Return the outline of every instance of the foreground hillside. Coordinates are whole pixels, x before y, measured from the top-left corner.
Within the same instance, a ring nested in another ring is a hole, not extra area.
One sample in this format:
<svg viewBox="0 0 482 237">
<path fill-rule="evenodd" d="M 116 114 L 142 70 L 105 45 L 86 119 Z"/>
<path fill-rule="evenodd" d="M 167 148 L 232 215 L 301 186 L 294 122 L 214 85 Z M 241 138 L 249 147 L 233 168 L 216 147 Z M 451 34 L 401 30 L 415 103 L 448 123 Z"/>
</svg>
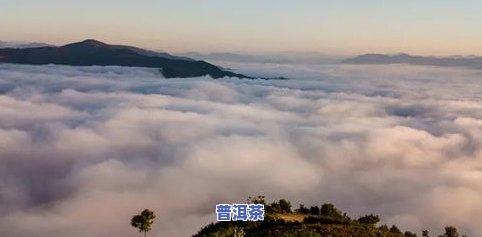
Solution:
<svg viewBox="0 0 482 237">
<path fill-rule="evenodd" d="M 361 237 L 418 237 L 416 233 L 400 230 L 395 224 L 390 227 L 384 225 L 377 225 L 380 220 L 378 216 L 372 214 L 361 217 L 357 219 L 353 219 L 346 214 L 341 212 L 332 204 L 327 203 L 320 206 L 312 206 L 307 208 L 302 205 L 296 210 L 291 210 L 291 206 L 290 202 L 283 199 L 278 202 L 274 202 L 270 204 L 266 204 L 261 196 L 254 199 L 250 198 L 249 203 L 260 203 L 265 204 L 266 212 L 265 220 L 261 222 L 245 222 L 241 221 L 233 222 L 223 222 L 213 223 L 203 228 L 196 234 L 192 237 L 236 237 L 240 236 L 253 237 Z M 459 235 L 455 227 L 446 227 L 444 234 L 437 237 L 467 237 L 464 235 Z M 428 231 L 423 231 L 420 235 L 425 237 L 432 236 Z"/>
</svg>

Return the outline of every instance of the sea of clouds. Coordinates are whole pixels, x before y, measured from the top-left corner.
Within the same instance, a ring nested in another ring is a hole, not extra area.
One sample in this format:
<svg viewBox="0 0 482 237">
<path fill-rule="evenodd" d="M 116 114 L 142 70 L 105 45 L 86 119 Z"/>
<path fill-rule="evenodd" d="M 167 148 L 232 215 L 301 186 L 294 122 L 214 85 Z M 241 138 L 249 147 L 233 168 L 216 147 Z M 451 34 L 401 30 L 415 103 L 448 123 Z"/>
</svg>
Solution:
<svg viewBox="0 0 482 237">
<path fill-rule="evenodd" d="M 136 236 L 136 230 L 129 225 L 130 218 L 145 208 L 153 209 L 158 216 L 150 236 L 189 237 L 215 219 L 214 204 L 244 202 L 249 195 L 265 195 L 269 201 L 286 197 L 296 204 L 315 205 L 330 201 L 354 217 L 373 212 L 381 216 L 384 224 L 396 224 L 403 229 L 419 232 L 424 228 L 440 233 L 445 225 L 455 225 L 471 236 L 482 236 L 482 119 L 482 71 L 428 67 L 400 66 L 287 65 L 224 63 L 224 67 L 235 68 L 248 75 L 271 76 L 287 76 L 290 80 L 241 80 L 233 78 L 214 80 L 209 78 L 163 79 L 156 70 L 138 68 L 0 65 L 0 237 L 45 237 L 58 236 L 75 237 Z"/>
</svg>

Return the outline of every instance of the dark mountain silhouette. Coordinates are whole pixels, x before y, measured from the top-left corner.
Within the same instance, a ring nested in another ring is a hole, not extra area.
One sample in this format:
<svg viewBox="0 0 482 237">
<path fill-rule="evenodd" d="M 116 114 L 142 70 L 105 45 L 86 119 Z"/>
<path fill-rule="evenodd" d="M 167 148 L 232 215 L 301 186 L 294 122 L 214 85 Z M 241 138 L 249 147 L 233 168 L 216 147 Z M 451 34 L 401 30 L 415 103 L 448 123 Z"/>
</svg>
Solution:
<svg viewBox="0 0 482 237">
<path fill-rule="evenodd" d="M 478 69 L 482 69 L 482 57 L 477 57 L 473 56 L 469 57 L 436 57 L 418 56 L 414 56 L 406 54 L 391 55 L 377 54 L 366 54 L 345 60 L 344 59 L 343 63 L 348 64 L 401 64 L 424 65 L 432 66 L 451 67 L 465 67 Z"/>
<path fill-rule="evenodd" d="M 70 44 L 59 47 L 53 47 L 51 46 L 21 49 L 9 48 L 0 49 L 0 63 L 8 63 L 38 65 L 55 64 L 61 65 L 84 66 L 110 66 L 114 65 L 121 66 L 136 67 L 159 68 L 162 74 L 167 78 L 178 78 L 195 77 L 208 75 L 214 78 L 228 77 L 251 78 L 247 76 L 223 70 L 219 67 L 204 61 L 198 61 L 185 57 L 178 57 L 165 53 L 161 53 L 128 46 L 118 45 L 111 45 L 95 40 L 87 40 Z"/>
</svg>

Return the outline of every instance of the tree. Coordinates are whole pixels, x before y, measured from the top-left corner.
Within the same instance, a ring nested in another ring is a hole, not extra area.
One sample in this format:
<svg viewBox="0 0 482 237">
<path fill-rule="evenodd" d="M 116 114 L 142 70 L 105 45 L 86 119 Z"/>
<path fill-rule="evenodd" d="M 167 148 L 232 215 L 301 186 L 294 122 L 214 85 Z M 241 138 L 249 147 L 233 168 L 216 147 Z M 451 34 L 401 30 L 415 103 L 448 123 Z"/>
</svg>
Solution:
<svg viewBox="0 0 482 237">
<path fill-rule="evenodd" d="M 431 237 L 429 235 L 429 231 L 427 230 L 423 230 L 422 232 L 422 236 L 425 237 Z"/>
<path fill-rule="evenodd" d="M 398 234 L 402 234 L 402 233 L 398 227 L 394 225 L 392 225 L 391 229 L 390 227 L 390 232 L 393 233 Z"/>
<path fill-rule="evenodd" d="M 445 227 L 445 234 L 440 236 L 441 237 L 459 237 L 459 236 L 458 232 L 456 228 L 452 226 L 449 226 Z"/>
<path fill-rule="evenodd" d="M 321 206 L 321 215 L 337 218 L 339 218 L 343 217 L 341 213 L 334 205 L 335 204 L 327 203 L 326 203 Z"/>
<path fill-rule="evenodd" d="M 133 216 L 131 220 L 131 225 L 139 230 L 140 233 L 144 232 L 144 237 L 148 234 L 146 233 L 151 230 L 151 225 L 153 224 L 154 220 L 156 217 L 153 211 L 146 209 L 145 210 L 141 212 L 141 214 Z"/>
<path fill-rule="evenodd" d="M 280 208 L 283 213 L 291 213 L 291 203 L 288 201 L 284 199 L 280 199 L 282 200 L 279 200 L 279 204 Z"/>
<path fill-rule="evenodd" d="M 280 206 L 278 202 L 272 202 L 270 205 L 266 206 L 266 211 L 270 213 L 281 213 L 282 211 Z"/>
<path fill-rule="evenodd" d="M 414 233 L 408 231 L 407 230 L 404 234 L 405 237 L 416 237 L 418 236 Z"/>
<path fill-rule="evenodd" d="M 309 214 L 310 210 L 307 208 L 306 208 L 304 204 L 300 204 L 298 209 L 296 211 L 297 213 L 302 214 Z"/>
<path fill-rule="evenodd" d="M 382 225 L 378 228 L 381 230 L 385 232 L 389 232 L 389 230 L 388 226 L 384 224 L 385 225 Z"/>
<path fill-rule="evenodd" d="M 320 208 L 317 206 L 311 206 L 309 212 L 311 215 L 320 215 Z"/>
<path fill-rule="evenodd" d="M 265 196 L 259 195 L 260 196 L 248 197 L 248 204 L 261 204 L 266 205 Z"/>
<path fill-rule="evenodd" d="M 359 223 L 364 224 L 372 225 L 376 225 L 380 220 L 379 216 L 377 215 L 370 214 L 359 218 L 358 221 Z"/>
</svg>

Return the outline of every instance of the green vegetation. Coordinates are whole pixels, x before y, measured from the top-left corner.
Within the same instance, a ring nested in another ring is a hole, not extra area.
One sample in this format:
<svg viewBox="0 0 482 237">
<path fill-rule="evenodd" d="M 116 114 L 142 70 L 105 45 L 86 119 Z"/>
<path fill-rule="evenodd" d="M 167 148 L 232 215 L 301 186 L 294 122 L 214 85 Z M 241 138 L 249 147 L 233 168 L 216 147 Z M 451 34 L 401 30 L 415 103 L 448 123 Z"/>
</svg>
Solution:
<svg viewBox="0 0 482 237">
<path fill-rule="evenodd" d="M 131 220 L 131 225 L 136 228 L 139 229 L 139 232 L 144 233 L 144 237 L 148 234 L 146 233 L 151 230 L 151 227 L 156 217 L 153 211 L 146 209 L 145 210 L 141 212 L 141 214 L 133 216 Z"/>
<path fill-rule="evenodd" d="M 307 207 L 301 204 L 298 209 L 292 210 L 291 202 L 284 199 L 268 204 L 264 201 L 264 196 L 258 196 L 248 198 L 248 203 L 260 204 L 264 204 L 266 212 L 265 220 L 261 222 L 246 222 L 240 221 L 212 223 L 202 229 L 196 234 L 193 237 L 270 237 L 417 237 L 417 234 L 408 231 L 402 232 L 398 227 L 394 225 L 389 228 L 387 225 L 376 226 L 381 221 L 378 215 L 370 214 L 354 219 L 350 218 L 346 213 L 343 213 L 330 203 L 326 203 L 321 206 L 315 206 Z M 450 226 L 445 228 L 445 234 L 433 237 L 467 237 L 464 235 L 459 235 L 456 228 Z M 426 237 L 432 237 L 429 232 L 424 230 L 421 236 Z"/>
</svg>

